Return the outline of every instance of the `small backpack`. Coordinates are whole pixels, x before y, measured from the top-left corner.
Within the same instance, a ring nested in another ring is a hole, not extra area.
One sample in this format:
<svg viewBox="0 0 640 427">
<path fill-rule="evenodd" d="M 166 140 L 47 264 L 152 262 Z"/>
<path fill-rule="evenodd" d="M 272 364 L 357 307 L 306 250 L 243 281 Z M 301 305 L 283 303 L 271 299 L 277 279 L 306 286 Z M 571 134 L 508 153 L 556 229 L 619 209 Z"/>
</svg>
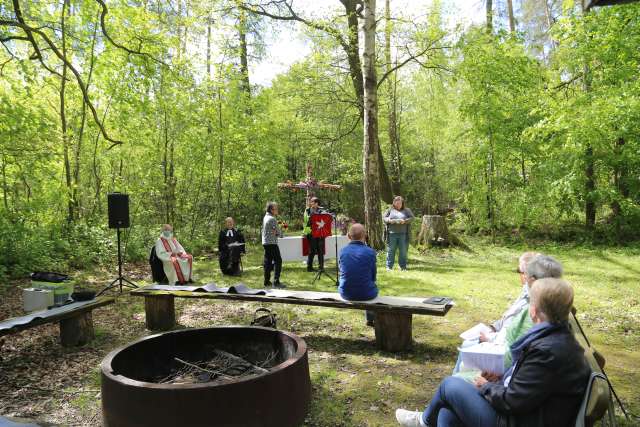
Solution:
<svg viewBox="0 0 640 427">
<path fill-rule="evenodd" d="M 260 308 L 255 311 L 253 320 L 251 322 L 251 326 L 258 326 L 277 329 L 277 314 L 266 308 Z M 264 312 L 266 314 L 260 314 Z"/>
</svg>

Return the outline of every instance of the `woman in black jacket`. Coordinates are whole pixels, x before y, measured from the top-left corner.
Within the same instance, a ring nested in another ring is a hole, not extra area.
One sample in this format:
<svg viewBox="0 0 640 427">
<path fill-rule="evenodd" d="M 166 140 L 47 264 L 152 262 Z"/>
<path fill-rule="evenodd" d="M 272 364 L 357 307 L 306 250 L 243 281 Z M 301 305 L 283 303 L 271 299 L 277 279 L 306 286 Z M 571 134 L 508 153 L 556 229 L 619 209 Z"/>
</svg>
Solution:
<svg viewBox="0 0 640 427">
<path fill-rule="evenodd" d="M 459 378 L 449 377 L 442 382 L 424 413 L 407 411 L 399 408 L 396 412 L 396 418 L 401 425 L 408 427 L 444 427 L 455 426 L 478 427 L 565 427 L 575 425 L 575 419 L 589 379 L 590 369 L 584 357 L 584 351 L 576 341 L 568 327 L 567 321 L 573 302 L 573 290 L 568 283 L 560 279 L 548 279 L 536 280 L 531 290 L 529 312 L 535 325 L 510 347 L 515 364 L 497 382 L 490 382 L 487 378 L 493 375 L 480 376 L 476 379 L 475 386 Z"/>
</svg>

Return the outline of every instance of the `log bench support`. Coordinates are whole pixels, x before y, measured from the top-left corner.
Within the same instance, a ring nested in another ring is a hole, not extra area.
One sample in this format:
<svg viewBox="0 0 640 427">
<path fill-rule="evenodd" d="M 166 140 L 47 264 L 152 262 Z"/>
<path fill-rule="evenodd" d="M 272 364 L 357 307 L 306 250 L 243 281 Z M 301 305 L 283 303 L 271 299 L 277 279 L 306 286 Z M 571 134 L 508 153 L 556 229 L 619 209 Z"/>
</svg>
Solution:
<svg viewBox="0 0 640 427">
<path fill-rule="evenodd" d="M 59 324 L 60 332 L 60 342 L 63 347 L 67 347 L 80 346 L 89 343 L 95 336 L 91 311 L 80 313 L 76 316 L 60 320 Z"/>
<path fill-rule="evenodd" d="M 152 331 L 165 331 L 174 328 L 176 324 L 174 297 L 170 295 L 155 296 L 145 295 L 146 328 Z"/>
<path fill-rule="evenodd" d="M 375 334 L 377 347 L 382 350 L 392 352 L 407 351 L 412 348 L 412 314 L 408 313 L 396 312 L 376 311 L 375 324 Z"/>
<path fill-rule="evenodd" d="M 339 309 L 355 309 L 375 312 L 375 332 L 376 344 L 379 349 L 389 352 L 402 352 L 409 351 L 413 348 L 412 331 L 412 315 L 420 315 L 445 316 L 453 305 L 452 303 L 442 305 L 425 303 L 424 298 L 410 297 L 387 297 L 387 304 L 381 305 L 358 301 L 347 301 L 333 298 L 336 294 L 326 293 L 330 298 L 320 298 L 308 299 L 303 295 L 296 297 L 283 297 L 249 294 L 202 292 L 187 290 L 140 289 L 131 291 L 131 295 L 145 298 L 146 325 L 149 330 L 156 331 L 170 330 L 176 326 L 176 320 L 174 298 L 204 299 L 301 305 L 325 307 Z"/>
</svg>

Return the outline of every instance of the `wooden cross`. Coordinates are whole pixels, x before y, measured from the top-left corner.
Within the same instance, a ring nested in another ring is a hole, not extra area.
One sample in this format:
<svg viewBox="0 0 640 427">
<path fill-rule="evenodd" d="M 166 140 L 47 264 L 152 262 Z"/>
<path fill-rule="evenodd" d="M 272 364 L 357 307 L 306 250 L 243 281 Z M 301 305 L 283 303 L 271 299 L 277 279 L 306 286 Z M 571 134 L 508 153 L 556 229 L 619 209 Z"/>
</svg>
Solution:
<svg viewBox="0 0 640 427">
<path fill-rule="evenodd" d="M 294 191 L 306 190 L 307 201 L 315 195 L 314 190 L 323 189 L 337 191 L 341 190 L 343 186 L 339 185 L 326 183 L 323 181 L 316 181 L 312 174 L 312 166 L 308 162 L 306 170 L 306 180 L 295 183 L 289 180 L 289 181 L 282 183 L 278 183 L 278 189 L 286 189 Z"/>
</svg>

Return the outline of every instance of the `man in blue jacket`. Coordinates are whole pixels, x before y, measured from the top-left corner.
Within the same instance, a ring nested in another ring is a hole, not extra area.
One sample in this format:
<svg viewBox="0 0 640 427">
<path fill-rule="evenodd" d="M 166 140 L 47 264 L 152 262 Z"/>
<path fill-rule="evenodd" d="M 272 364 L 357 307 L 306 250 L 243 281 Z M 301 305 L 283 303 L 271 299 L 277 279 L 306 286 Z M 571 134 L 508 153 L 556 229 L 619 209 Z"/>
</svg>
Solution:
<svg viewBox="0 0 640 427">
<path fill-rule="evenodd" d="M 378 294 L 378 290 L 376 284 L 376 252 L 365 244 L 366 234 L 364 225 L 356 223 L 351 226 L 348 234 L 350 241 L 348 245 L 342 249 L 339 255 L 340 276 L 339 281 L 339 293 L 345 300 L 360 301 L 370 300 L 376 298 Z M 366 311 L 367 326 L 374 326 L 375 312 Z"/>
</svg>

